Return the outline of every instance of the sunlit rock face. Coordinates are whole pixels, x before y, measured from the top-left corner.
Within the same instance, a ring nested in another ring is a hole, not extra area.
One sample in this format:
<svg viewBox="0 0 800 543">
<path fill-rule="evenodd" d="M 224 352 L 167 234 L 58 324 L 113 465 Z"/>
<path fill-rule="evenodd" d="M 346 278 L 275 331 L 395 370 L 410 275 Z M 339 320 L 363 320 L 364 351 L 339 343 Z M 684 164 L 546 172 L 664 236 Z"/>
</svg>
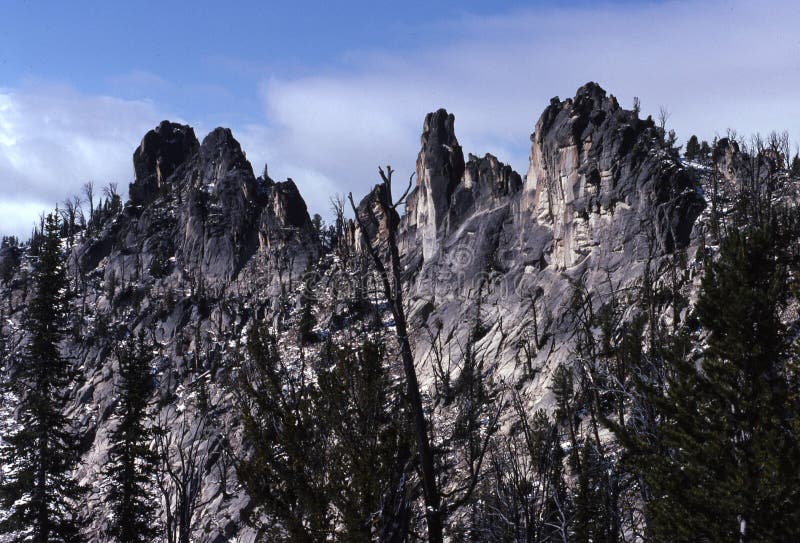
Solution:
<svg viewBox="0 0 800 543">
<path fill-rule="evenodd" d="M 451 196 L 463 174 L 465 165 L 462 149 L 456 138 L 454 127 L 455 117 L 443 109 L 428 114 L 425 119 L 421 139 L 421 147 L 416 164 L 417 189 L 409 196 L 407 225 L 416 232 L 421 243 L 423 259 L 432 258 L 439 246 L 440 229 L 445 222 L 449 209 Z"/>
<path fill-rule="evenodd" d="M 637 112 L 622 109 L 616 99 L 593 82 L 579 88 L 574 98 L 563 100 L 554 98 L 537 121 L 531 139 L 530 165 L 524 179 L 492 155 L 479 158 L 471 153 L 466 164 L 455 133 L 455 117 L 442 109 L 426 115 L 417 163 L 417 185 L 410 194 L 400 234 L 407 270 L 437 289 L 447 288 L 439 274 L 455 272 L 448 263 L 459 262 L 459 271 L 472 276 L 488 267 L 510 269 L 520 265 L 568 270 L 593 255 L 627 254 L 630 259 L 653 249 L 662 254 L 687 246 L 694 221 L 705 204 L 674 150 L 664 143 L 663 133 L 650 118 L 640 120 Z"/>
<path fill-rule="evenodd" d="M 490 329 L 478 346 L 496 363 L 499 374 L 512 382 L 520 379 L 519 345 L 525 342 L 536 319 L 536 329 L 549 328 L 550 344 L 537 352 L 529 367 L 538 372 L 528 389 L 542 406 L 548 406 L 550 367 L 569 360 L 575 324 L 566 313 L 577 285 L 582 285 L 601 300 L 613 288 L 636 285 L 646 264 L 691 245 L 693 224 L 705 205 L 697 186 L 655 123 L 619 106 L 617 100 L 594 83 L 587 83 L 570 99 L 554 98 L 533 126 L 529 167 L 524 179 L 493 155 L 469 155 L 462 168 L 462 151 L 457 145 L 454 116 L 442 110 L 427 115 L 417 165 L 418 183 L 410 195 L 399 233 L 410 315 L 416 333 L 416 357 L 423 362 L 432 356 L 431 337 L 448 337 L 447 345 L 457 353 L 478 310 Z"/>
<path fill-rule="evenodd" d="M 676 246 L 685 246 L 694 220 L 702 209 L 703 203 L 685 170 L 681 168 L 677 157 L 658 144 L 663 137 L 651 119 L 641 120 L 635 112 L 622 109 L 615 98 L 607 95 L 597 84 L 589 83 L 578 90 L 575 98 L 562 101 L 553 99 L 536 124 L 532 139 L 529 170 L 526 176 L 522 212 L 529 211 L 538 222 L 552 226 L 554 237 L 554 264 L 563 268 L 571 267 L 588 255 L 600 229 L 606 230 L 611 219 L 622 226 L 611 230 L 611 243 L 620 247 L 641 231 L 635 220 L 650 221 L 662 250 L 671 251 Z"/>
</svg>

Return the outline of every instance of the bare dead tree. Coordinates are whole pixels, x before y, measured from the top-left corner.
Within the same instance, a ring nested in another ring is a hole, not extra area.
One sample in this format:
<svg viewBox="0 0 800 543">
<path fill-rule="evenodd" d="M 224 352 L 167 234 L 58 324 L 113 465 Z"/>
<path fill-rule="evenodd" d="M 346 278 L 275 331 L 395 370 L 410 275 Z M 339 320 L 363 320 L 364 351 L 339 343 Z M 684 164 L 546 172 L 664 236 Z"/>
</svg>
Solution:
<svg viewBox="0 0 800 543">
<path fill-rule="evenodd" d="M 345 227 L 344 210 L 346 201 L 344 196 L 340 194 L 336 194 L 330 198 L 330 208 L 334 215 L 335 219 L 333 235 L 334 239 L 334 244 L 338 253 L 343 257 L 349 256 L 348 254 L 349 248 L 346 243 L 343 243 L 343 239 L 345 235 Z"/>
<path fill-rule="evenodd" d="M 429 337 L 429 342 L 430 346 L 429 350 L 428 359 L 431 363 L 434 379 L 434 384 L 437 400 L 447 403 L 452 395 L 452 358 L 449 353 L 445 353 L 445 342 L 442 337 L 441 323 L 437 323 L 435 331 L 428 326 L 424 327 Z"/>
<path fill-rule="evenodd" d="M 87 223 L 87 227 L 90 227 L 94 217 L 94 181 L 89 181 L 83 184 L 83 192 L 86 199 L 89 205 L 89 215 Z"/>
<path fill-rule="evenodd" d="M 78 215 L 80 211 L 81 201 L 79 196 L 76 195 L 72 197 L 65 199 L 63 203 L 64 207 L 61 211 L 61 217 L 66 227 L 69 244 L 72 245 L 76 229 Z"/>
<path fill-rule="evenodd" d="M 178 417 L 180 421 L 172 431 L 167 430 L 170 425 L 164 416 L 158 421 L 155 437 L 155 446 L 160 465 L 156 475 L 156 484 L 162 499 L 164 534 L 167 543 L 189 543 L 193 540 L 192 535 L 195 512 L 205 503 L 200 500 L 204 471 L 208 458 L 209 449 L 206 445 L 206 417 L 201 414 L 191 420 L 185 412 Z"/>
<path fill-rule="evenodd" d="M 113 182 L 109 182 L 103 189 L 103 195 L 110 200 L 113 200 L 118 194 L 118 187 L 117 183 Z"/>
<path fill-rule="evenodd" d="M 441 497 L 437 482 L 433 451 L 431 446 L 427 419 L 424 410 L 411 346 L 408 334 L 408 326 L 404 308 L 401 278 L 401 265 L 396 235 L 399 224 L 398 207 L 404 204 L 412 185 L 413 173 L 403 194 L 397 201 L 393 201 L 392 192 L 392 178 L 393 170 L 388 165 L 386 171 L 379 167 L 382 183 L 379 190 L 375 191 L 377 202 L 386 220 L 387 226 L 390 271 L 385 264 L 382 257 L 370 238 L 364 221 L 358 211 L 351 192 L 348 197 L 366 247 L 380 276 L 384 294 L 395 321 L 396 336 L 400 349 L 406 381 L 408 399 L 415 431 L 423 485 L 423 492 L 426 508 L 426 520 L 428 531 L 428 540 L 432 543 L 443 543 L 443 530 Z M 370 220 L 378 222 L 370 205 L 366 207 Z"/>
<path fill-rule="evenodd" d="M 671 115 L 667 108 L 664 106 L 660 106 L 657 118 L 658 120 L 658 125 L 663 136 L 666 133 L 665 130 L 667 122 Z"/>
</svg>

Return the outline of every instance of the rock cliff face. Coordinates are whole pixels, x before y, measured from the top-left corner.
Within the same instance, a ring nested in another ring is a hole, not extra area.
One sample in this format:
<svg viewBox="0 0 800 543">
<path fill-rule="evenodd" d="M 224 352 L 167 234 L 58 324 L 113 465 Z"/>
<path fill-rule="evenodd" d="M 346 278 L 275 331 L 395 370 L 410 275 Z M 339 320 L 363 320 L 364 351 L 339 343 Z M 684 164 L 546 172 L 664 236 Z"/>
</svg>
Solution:
<svg viewBox="0 0 800 543">
<path fill-rule="evenodd" d="M 569 358 L 574 326 L 566 310 L 577 283 L 601 298 L 610 290 L 638 282 L 647 258 L 656 259 L 699 243 L 692 226 L 705 205 L 693 180 L 652 121 L 622 108 L 596 84 L 589 83 L 568 100 L 553 99 L 535 125 L 531 141 L 530 167 L 524 179 L 493 155 L 464 157 L 455 133 L 455 116 L 442 109 L 426 116 L 416 166 L 416 186 L 409 196 L 399 230 L 414 348 L 424 384 L 434 335 L 445 339 L 444 352 L 457 352 L 477 314 L 488 330 L 477 345 L 499 377 L 532 392 L 538 406 L 549 407 L 549 381 L 554 365 Z M 83 384 L 71 393 L 85 445 L 82 481 L 99 489 L 101 466 L 107 454 L 117 368 L 111 349 L 127 330 L 150 330 L 156 341 L 153 364 L 159 387 L 153 402 L 162 420 L 179 432 L 189 433 L 182 410 L 201 382 L 209 382 L 215 429 L 202 450 L 219 458 L 222 439 L 231 447 L 242 447 L 231 392 L 223 384 L 247 328 L 262 318 L 277 324 L 294 317 L 304 272 L 327 262 L 296 183 L 256 176 L 229 129 L 216 128 L 199 143 L 191 127 L 165 121 L 147 134 L 133 154 L 134 176 L 129 199 L 120 212 L 83 236 L 72 249 L 69 266 L 84 308 L 77 332 L 64 348 L 86 374 Z M 232 466 L 206 468 L 195 532 L 197 541 L 251 541 L 256 534 L 244 524 L 249 501 L 237 484 Z M 368 236 L 385 245 L 387 220 L 374 205 L 378 187 L 364 198 L 358 208 Z M 13 280 L 2 287 L 11 308 L 5 330 L 21 345 L 20 325 L 26 292 Z M 104 533 L 102 494 L 94 492 L 88 502 L 99 534 Z M 318 322 L 349 323 L 353 316 L 318 305 Z M 363 251 L 361 232 L 351 223 L 344 236 L 351 251 Z M 523 365 L 519 360 L 533 325 L 539 331 Z"/>
<path fill-rule="evenodd" d="M 418 185 L 408 200 L 408 211 L 402 222 L 403 250 L 410 294 L 411 315 L 418 329 L 440 332 L 455 345 L 464 342 L 468 323 L 479 305 L 485 321 L 493 324 L 479 346 L 496 359 L 499 372 L 512 380 L 520 379 L 519 347 L 532 328 L 549 329 L 550 345 L 539 349 L 530 367 L 537 368 L 537 380 L 530 384 L 547 406 L 549 372 L 540 370 L 567 359 L 574 324 L 564 315 L 576 284 L 582 284 L 601 299 L 613 285 L 630 285 L 639 279 L 646 259 L 685 249 L 692 243 L 693 224 L 705 205 L 698 187 L 651 119 L 640 120 L 635 112 L 622 109 L 613 96 L 609 96 L 593 82 L 579 89 L 575 97 L 561 101 L 555 97 L 536 123 L 531 140 L 530 164 L 525 180 L 490 154 L 481 159 L 471 155 L 462 169 L 452 116 L 441 110 L 427 117 L 417 167 Z M 431 343 L 420 339 L 417 343 L 417 358 L 424 360 L 431 355 Z"/>
<path fill-rule="evenodd" d="M 703 203 L 686 171 L 681 167 L 677 158 L 657 144 L 661 138 L 652 119 L 640 120 L 634 112 L 622 109 L 613 96 L 609 96 L 596 84 L 590 83 L 579 89 L 574 99 L 562 101 L 554 99 L 538 121 L 532 139 L 530 165 L 526 178 L 524 199 L 538 222 L 552 226 L 555 240 L 554 259 L 557 266 L 569 268 L 587 256 L 602 231 L 613 224 L 620 224 L 622 228 L 612 228 L 612 243 L 618 246 L 630 243 L 642 230 L 635 221 L 649 221 L 654 229 L 661 252 L 687 246 L 693 221 L 702 209 Z"/>
<path fill-rule="evenodd" d="M 416 169 L 417 187 L 409 199 L 407 228 L 416 231 L 421 242 L 423 258 L 430 259 L 437 251 L 441 226 L 446 222 L 449 209 L 450 198 L 465 170 L 463 153 L 454 133 L 454 116 L 440 109 L 426 116 L 421 139 L 422 148 L 417 158 Z"/>
</svg>

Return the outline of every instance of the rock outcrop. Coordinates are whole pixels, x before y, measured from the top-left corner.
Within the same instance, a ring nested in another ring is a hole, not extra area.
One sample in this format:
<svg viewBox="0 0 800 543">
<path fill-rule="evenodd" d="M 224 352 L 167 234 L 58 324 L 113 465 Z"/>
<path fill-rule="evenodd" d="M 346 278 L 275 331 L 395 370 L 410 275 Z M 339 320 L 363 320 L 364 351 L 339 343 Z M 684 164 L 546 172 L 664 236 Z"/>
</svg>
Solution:
<svg viewBox="0 0 800 543">
<path fill-rule="evenodd" d="M 554 260 L 559 267 L 568 268 L 584 258 L 612 222 L 620 226 L 610 230 L 612 246 L 620 248 L 642 232 L 641 221 L 653 228 L 661 251 L 668 252 L 688 244 L 691 227 L 704 204 L 687 172 L 681 167 L 677 157 L 662 144 L 663 138 L 652 119 L 641 120 L 635 112 L 622 109 L 613 96 L 608 96 L 597 84 L 589 83 L 579 89 L 575 97 L 564 101 L 553 99 L 537 123 L 533 134 L 529 168 L 526 178 L 523 214 L 528 207 L 538 222 L 552 226 L 555 240 Z"/>
<path fill-rule="evenodd" d="M 551 350 L 540 350 L 530 367 L 542 368 L 567 359 L 575 326 L 564 314 L 577 283 L 601 297 L 612 285 L 633 285 L 639 280 L 646 260 L 687 248 L 695 221 L 705 205 L 698 186 L 651 119 L 639 119 L 637 113 L 623 109 L 597 85 L 591 82 L 579 89 L 574 99 L 553 99 L 536 123 L 531 140 L 530 165 L 525 179 L 491 155 L 480 158 L 470 155 L 462 170 L 452 114 L 441 111 L 427 115 L 417 171 L 420 181 L 408 200 L 408 211 L 401 224 L 402 249 L 409 290 L 410 315 L 417 330 L 429 329 L 419 337 L 430 337 L 433 331 L 451 339 L 451 345 L 464 344 L 469 321 L 480 306 L 485 321 L 494 324 L 479 345 L 509 379 L 516 380 L 519 353 L 513 346 L 524 342 L 535 317 L 537 330 L 549 329 Z M 531 385 L 547 406 L 549 372 L 543 370 Z M 431 357 L 431 343 L 421 340 L 415 344 L 419 361 Z M 559 315 L 558 323 L 552 322 L 542 315 Z M 537 318 L 531 314 L 533 303 L 538 306 Z"/>
<path fill-rule="evenodd" d="M 465 168 L 463 152 L 455 136 L 454 125 L 455 117 L 444 109 L 440 109 L 425 118 L 421 140 L 422 147 L 417 158 L 416 167 L 417 186 L 413 193 L 409 195 L 407 228 L 414 231 L 421 241 L 422 257 L 428 259 L 434 255 L 438 248 L 440 229 L 445 222 L 448 214 L 450 197 L 461 179 Z"/>
<path fill-rule="evenodd" d="M 298 251 L 311 258 L 315 253 L 315 242 L 306 205 L 292 181 L 277 183 L 271 180 L 256 179 L 243 151 L 229 129 L 216 128 L 198 145 L 192 127 L 165 122 L 146 135 L 134 154 L 135 179 L 130 188 L 130 199 L 121 217 L 102 234 L 77 250 L 84 266 L 95 267 L 107 256 L 106 276 L 130 277 L 132 273 L 148 275 L 151 268 L 158 268 L 158 274 L 188 274 L 203 278 L 206 284 L 224 283 L 234 280 L 260 249 L 272 255 L 286 248 L 283 243 L 309 246 L 309 251 Z M 297 259 L 297 266 L 306 266 L 308 258 Z M 135 266 L 127 255 L 135 255 Z"/>
<path fill-rule="evenodd" d="M 160 125 L 146 134 L 141 143 L 134 153 L 133 161 L 134 171 L 134 182 L 131 186 L 129 192 L 132 201 L 138 203 L 146 203 L 161 189 L 166 181 L 179 166 L 198 151 L 199 143 L 191 127 L 166 121 L 162 121 Z"/>
<path fill-rule="evenodd" d="M 432 338 L 441 338 L 440 353 L 459 353 L 477 318 L 485 330 L 476 346 L 498 378 L 531 392 L 537 407 L 549 408 L 552 368 L 570 358 L 576 324 L 567 310 L 578 284 L 602 300 L 610 288 L 632 286 L 639 280 L 647 258 L 655 258 L 694 244 L 693 225 L 704 204 L 696 185 L 651 119 L 640 119 L 591 82 L 566 101 L 554 98 L 536 123 L 531 140 L 530 166 L 524 178 L 493 155 L 465 157 L 455 135 L 455 116 L 442 109 L 426 116 L 416 168 L 416 185 L 408 197 L 405 215 L 390 217 L 397 222 L 412 338 L 422 383 L 430 385 Z M 72 392 L 72 407 L 85 442 L 82 482 L 98 486 L 111 432 L 117 367 L 112 349 L 125 334 L 146 330 L 155 341 L 153 359 L 157 390 L 151 403 L 161 420 L 181 432 L 181 411 L 197 393 L 199 383 L 208 383 L 215 427 L 202 450 L 219 458 L 222 439 L 231 447 L 243 447 L 233 397 L 222 383 L 235 369 L 247 329 L 262 320 L 285 332 L 301 300 L 309 301 L 308 270 L 324 275 L 363 248 L 361 233 L 352 222 L 341 230 L 348 250 L 321 258 L 323 249 L 296 183 L 256 176 L 230 129 L 216 128 L 199 143 L 191 127 L 165 121 L 146 135 L 134 153 L 134 178 L 126 205 L 82 235 L 72 250 L 69 269 L 82 298 L 76 335 L 65 343 L 66 354 L 80 366 L 85 381 Z M 218 464 L 219 475 L 205 477 L 195 531 L 198 542 L 252 541 L 256 535 L 244 520 L 251 507 L 230 466 Z M 369 326 L 391 326 L 372 277 L 352 272 L 336 284 L 323 284 L 316 302 L 317 322 L 331 325 L 324 333 L 345 335 L 370 318 Z M 388 220 L 376 203 L 383 190 L 379 185 L 360 202 L 357 211 L 369 236 L 384 251 Z M 21 344 L 20 324 L 26 295 L 17 282 L 6 282 L 4 298 L 10 300 L 5 331 L 12 331 L 11 349 Z M 93 527 L 104 534 L 102 494 L 94 492 L 86 503 L 96 513 Z M 371 312 L 349 305 L 342 295 L 350 280 Z M 289 356 L 301 351 L 286 332 L 279 342 Z M 524 365 L 519 359 L 533 327 L 536 331 Z"/>
</svg>

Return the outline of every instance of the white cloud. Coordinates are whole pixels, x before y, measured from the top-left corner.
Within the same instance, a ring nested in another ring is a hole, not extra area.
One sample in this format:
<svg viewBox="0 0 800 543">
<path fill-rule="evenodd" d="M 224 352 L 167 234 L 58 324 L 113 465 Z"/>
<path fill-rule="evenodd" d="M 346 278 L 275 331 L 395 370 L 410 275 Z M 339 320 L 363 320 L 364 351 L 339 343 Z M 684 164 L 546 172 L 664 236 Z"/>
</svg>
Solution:
<svg viewBox="0 0 800 543">
<path fill-rule="evenodd" d="M 98 185 L 116 181 L 124 191 L 132 178 L 131 155 L 144 133 L 165 117 L 153 104 L 142 101 L 131 101 L 102 96 L 85 96 L 69 87 L 37 82 L 15 89 L 0 89 L 0 233 L 27 236 L 40 211 L 50 209 L 71 195 L 79 193 L 83 183 L 92 179 Z"/>
<path fill-rule="evenodd" d="M 330 195 L 352 190 L 359 197 L 377 181 L 376 166 L 390 163 L 402 178 L 413 172 L 424 114 L 441 106 L 456 114 L 456 132 L 466 152 L 495 154 L 523 174 L 527 167 L 530 131 L 552 96 L 570 97 L 581 84 L 594 79 L 629 108 L 635 95 L 641 97 L 644 112 L 655 114 L 662 104 L 672 113 L 669 123 L 682 139 L 693 133 L 708 139 L 732 126 L 741 134 L 785 130 L 800 139 L 800 46 L 796 30 L 800 25 L 800 8 L 790 1 L 712 0 L 708 2 L 677 1 L 637 5 L 597 4 L 589 7 L 533 8 L 493 17 L 464 16 L 449 21 L 424 22 L 419 32 L 443 37 L 434 41 L 443 45 L 397 51 L 348 51 L 343 66 L 311 77 L 278 77 L 266 75 L 259 89 L 264 112 L 251 112 L 254 122 L 231 126 L 258 173 L 267 161 L 273 178 L 293 177 L 313 212 L 326 213 Z M 25 234 L 37 214 L 15 227 L 17 219 L 4 210 L 48 207 L 77 191 L 85 180 L 116 181 L 124 188 L 131 179 L 131 154 L 145 132 L 167 116 L 156 103 L 84 95 L 66 87 L 30 83 L 22 88 L 0 90 L 0 215 L 0 229 Z M 182 88 L 201 83 L 168 81 L 144 72 L 131 72 L 119 82 L 159 92 L 180 82 Z M 191 119 L 200 138 L 208 119 Z M 219 103 L 236 100 L 220 91 Z M 262 68 L 247 62 L 248 73 Z M 234 95 L 251 91 L 236 88 Z"/>
<path fill-rule="evenodd" d="M 257 146 L 279 175 L 293 175 L 304 190 L 303 178 L 287 169 L 284 164 L 302 164 L 305 169 L 326 177 L 335 190 L 362 193 L 376 180 L 376 165 L 389 162 L 402 173 L 413 170 L 424 113 L 443 106 L 456 115 L 456 133 L 466 152 L 492 152 L 524 174 L 531 130 L 551 96 L 569 97 L 585 82 L 595 80 L 627 106 L 639 95 L 645 113 L 655 114 L 662 104 L 672 113 L 668 124 L 685 140 L 692 132 L 708 139 L 732 126 L 742 133 L 783 129 L 800 138 L 800 102 L 796 98 L 800 82 L 800 44 L 796 38 L 800 11 L 794 2 L 761 2 L 714 0 L 710 2 L 674 2 L 638 5 L 598 5 L 581 8 L 536 8 L 496 17 L 468 17 L 428 26 L 425 30 L 451 36 L 448 46 L 399 54 L 371 51 L 348 55 L 349 70 L 292 79 L 269 79 L 261 86 L 269 128 Z"/>
</svg>

